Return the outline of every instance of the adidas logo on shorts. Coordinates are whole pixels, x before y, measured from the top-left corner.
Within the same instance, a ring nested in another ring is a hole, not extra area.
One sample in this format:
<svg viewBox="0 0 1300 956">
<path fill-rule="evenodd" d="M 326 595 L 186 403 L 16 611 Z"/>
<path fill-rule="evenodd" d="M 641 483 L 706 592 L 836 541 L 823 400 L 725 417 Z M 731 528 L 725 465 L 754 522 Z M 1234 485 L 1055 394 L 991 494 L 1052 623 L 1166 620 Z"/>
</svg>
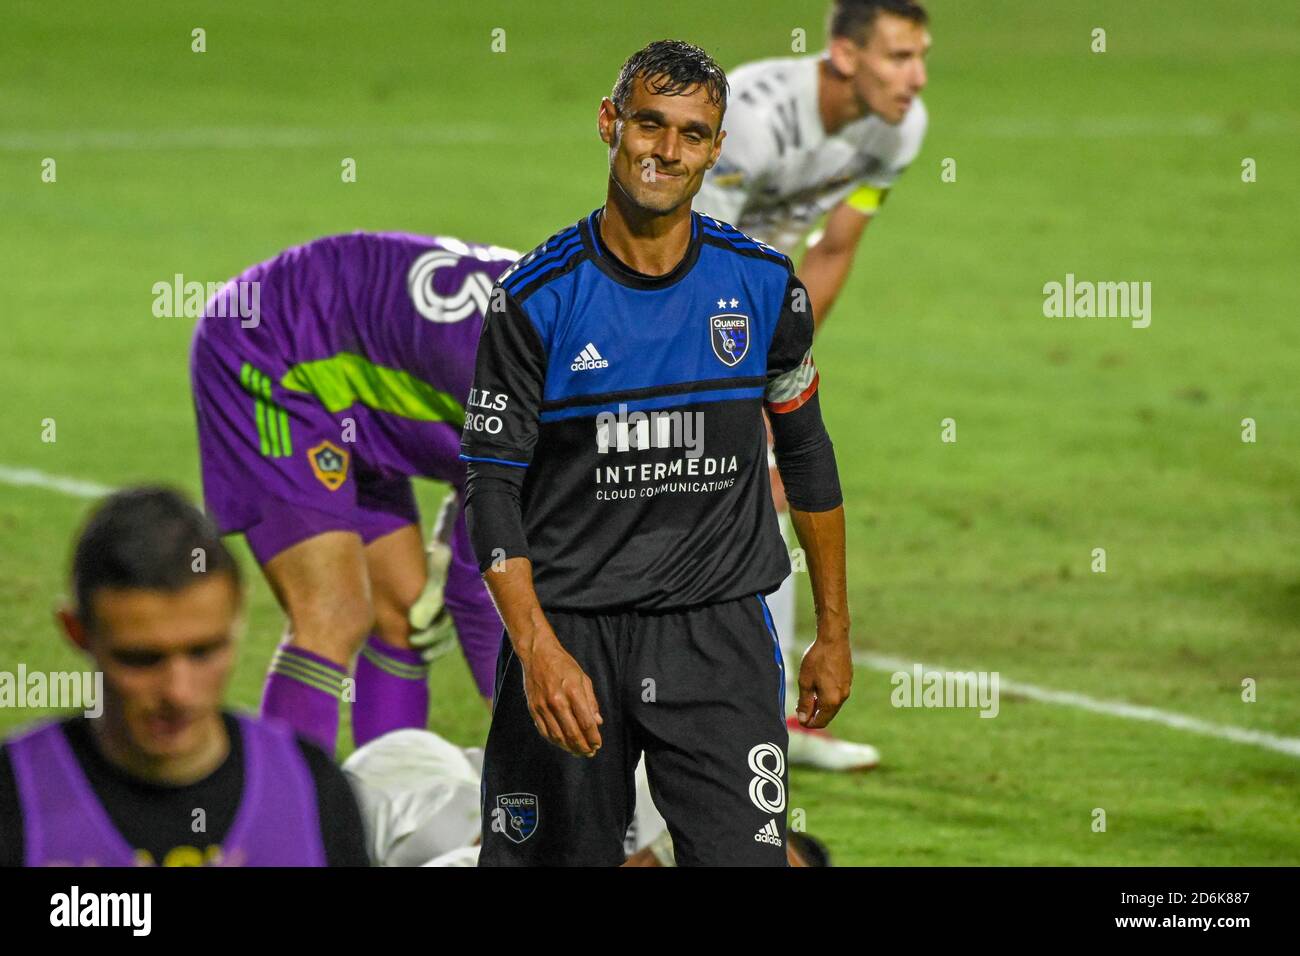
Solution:
<svg viewBox="0 0 1300 956">
<path fill-rule="evenodd" d="M 783 845 L 774 819 L 770 819 L 768 823 L 755 834 L 754 838 L 755 842 L 762 842 L 771 844 L 778 847 Z"/>
<path fill-rule="evenodd" d="M 609 367 L 609 362 L 600 355 L 593 343 L 589 342 L 571 364 L 571 370 L 576 371 L 604 368 Z"/>
</svg>

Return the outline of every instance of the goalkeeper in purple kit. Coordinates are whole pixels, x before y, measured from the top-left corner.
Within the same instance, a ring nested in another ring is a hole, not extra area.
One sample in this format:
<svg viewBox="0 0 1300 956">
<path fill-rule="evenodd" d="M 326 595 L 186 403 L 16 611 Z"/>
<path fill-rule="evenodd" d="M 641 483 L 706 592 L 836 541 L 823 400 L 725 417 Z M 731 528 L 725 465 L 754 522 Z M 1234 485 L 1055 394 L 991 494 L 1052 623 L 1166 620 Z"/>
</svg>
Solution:
<svg viewBox="0 0 1300 956">
<path fill-rule="evenodd" d="M 357 233 L 317 239 L 249 269 L 228 283 L 209 304 L 192 340 L 191 369 L 206 507 L 223 534 L 242 532 L 288 619 L 286 634 L 269 667 L 261 709 L 334 753 L 341 700 L 351 701 L 354 742 L 359 746 L 394 729 L 427 726 L 427 662 L 449 646 L 451 623 L 482 696 L 490 698 L 502 625 L 477 570 L 458 505 L 466 471 L 458 457 L 478 339 L 492 284 L 518 255 L 500 247 L 400 233 Z M 426 557 L 411 477 L 440 480 L 453 486 Z M 251 318 L 237 308 L 241 295 L 259 304 Z"/>
</svg>

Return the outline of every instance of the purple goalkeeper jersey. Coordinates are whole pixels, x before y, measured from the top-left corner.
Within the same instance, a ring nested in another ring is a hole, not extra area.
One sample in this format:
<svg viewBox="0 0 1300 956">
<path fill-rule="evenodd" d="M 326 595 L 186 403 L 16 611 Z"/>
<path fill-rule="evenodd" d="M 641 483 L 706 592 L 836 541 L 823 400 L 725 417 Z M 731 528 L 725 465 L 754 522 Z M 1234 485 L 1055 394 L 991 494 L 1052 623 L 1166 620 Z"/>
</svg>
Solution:
<svg viewBox="0 0 1300 956">
<path fill-rule="evenodd" d="M 223 533 L 245 533 L 260 564 L 301 540 L 329 530 L 354 530 L 367 543 L 419 519 L 408 478 L 425 476 L 463 488 L 466 468 L 458 456 L 479 338 L 495 279 L 519 256 L 512 250 L 445 237 L 360 232 L 317 239 L 243 271 L 212 297 L 194 334 L 191 364 L 206 508 Z M 502 625 L 477 571 L 461 515 L 452 532 L 453 563 L 448 573 L 446 600 L 481 692 L 490 696 Z"/>
<path fill-rule="evenodd" d="M 463 421 L 483 317 L 495 279 L 519 256 L 512 250 L 445 237 L 430 237 L 398 232 L 358 232 L 322 238 L 289 250 L 240 274 L 227 289 L 233 300 L 240 283 L 258 282 L 259 321 L 204 318 L 204 322 L 231 322 L 222 338 L 240 337 L 239 352 L 281 389 L 312 394 L 331 414 L 353 416 L 357 454 L 372 471 L 386 477 L 419 476 L 463 483 L 457 435 Z"/>
</svg>

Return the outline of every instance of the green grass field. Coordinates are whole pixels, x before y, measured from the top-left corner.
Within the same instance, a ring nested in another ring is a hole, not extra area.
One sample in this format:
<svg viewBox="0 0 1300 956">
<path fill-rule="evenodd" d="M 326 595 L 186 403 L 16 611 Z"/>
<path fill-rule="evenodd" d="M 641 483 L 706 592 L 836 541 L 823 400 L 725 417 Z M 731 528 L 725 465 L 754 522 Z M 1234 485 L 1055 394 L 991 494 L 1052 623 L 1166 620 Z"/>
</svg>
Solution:
<svg viewBox="0 0 1300 956">
<path fill-rule="evenodd" d="M 926 147 L 866 236 L 853 276 L 818 344 L 823 397 L 848 502 L 854 642 L 863 651 L 956 668 L 1294 739 L 1300 736 L 1300 340 L 1297 257 L 1300 252 L 1300 7 L 1282 0 L 975 4 L 934 0 Z M 635 5 L 576 2 L 46 4 L 9 2 L 0 64 L 0 247 L 8 304 L 0 326 L 0 466 L 115 485 L 160 479 L 200 491 L 186 359 L 192 321 L 153 317 L 151 285 L 175 275 L 217 281 L 296 242 L 354 228 L 416 230 L 529 248 L 603 201 L 605 160 L 594 116 L 625 55 L 652 39 L 673 35 L 705 45 L 724 66 L 788 52 L 796 27 L 820 48 L 822 0 Z M 969 710 L 893 709 L 888 671 L 862 668 L 838 732 L 879 746 L 885 765 L 865 776 L 794 773 L 790 800 L 844 864 L 1295 864 L 1300 862 L 1300 755 L 1004 691 L 997 719 Z M 0 669 L 78 667 L 49 618 L 63 588 L 68 542 L 87 500 L 0 481 Z M 1043 317 L 1043 284 L 1078 279 L 1152 282 L 1152 323 Z M 282 624 L 273 599 L 250 562 L 251 610 L 231 702 L 251 709 Z M 458 660 L 435 670 L 431 726 L 462 744 L 481 740 L 488 721 Z M 0 731 L 33 719 L 32 711 L 5 710 Z M 190 52 L 192 28 L 207 30 L 207 53 Z M 340 181 L 344 157 L 357 160 L 357 183 Z M 1090 571 L 1093 548 L 1106 548 L 1107 572 Z M 957 422 L 957 442 L 939 441 L 944 418 Z M 1090 52 L 1095 27 L 1106 29 L 1107 52 Z M 57 183 L 41 182 L 44 158 L 57 161 Z M 1093 808 L 1107 811 L 1107 832 L 1091 831 Z M 940 181 L 943 159 L 956 160 L 957 182 Z M 1257 681 L 1258 700 L 1242 702 L 1242 679 Z M 492 29 L 505 29 L 506 53 L 492 53 Z M 1258 181 L 1242 182 L 1243 159 L 1257 161 Z M 1258 441 L 1240 440 L 1246 417 L 1257 421 Z M 56 420 L 57 441 L 42 442 L 42 420 Z"/>
</svg>

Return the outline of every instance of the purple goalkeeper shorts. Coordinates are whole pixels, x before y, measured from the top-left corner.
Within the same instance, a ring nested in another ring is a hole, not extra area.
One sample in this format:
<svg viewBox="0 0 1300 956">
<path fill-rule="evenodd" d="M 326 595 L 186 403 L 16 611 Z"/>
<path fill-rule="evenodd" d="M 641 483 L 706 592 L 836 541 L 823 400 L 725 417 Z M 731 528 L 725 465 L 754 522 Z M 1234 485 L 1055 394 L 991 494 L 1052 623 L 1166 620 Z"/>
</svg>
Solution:
<svg viewBox="0 0 1300 956">
<path fill-rule="evenodd" d="M 278 386 L 287 365 L 268 350 L 243 349 L 244 355 L 204 332 L 204 323 L 230 319 L 203 319 L 196 333 L 191 350 L 191 376 L 198 429 L 205 507 L 223 534 L 242 532 L 260 565 L 301 541 L 328 531 L 355 531 L 366 544 L 420 519 L 410 479 L 376 473 L 346 439 L 345 415 L 333 416 L 313 395 Z"/>
</svg>

